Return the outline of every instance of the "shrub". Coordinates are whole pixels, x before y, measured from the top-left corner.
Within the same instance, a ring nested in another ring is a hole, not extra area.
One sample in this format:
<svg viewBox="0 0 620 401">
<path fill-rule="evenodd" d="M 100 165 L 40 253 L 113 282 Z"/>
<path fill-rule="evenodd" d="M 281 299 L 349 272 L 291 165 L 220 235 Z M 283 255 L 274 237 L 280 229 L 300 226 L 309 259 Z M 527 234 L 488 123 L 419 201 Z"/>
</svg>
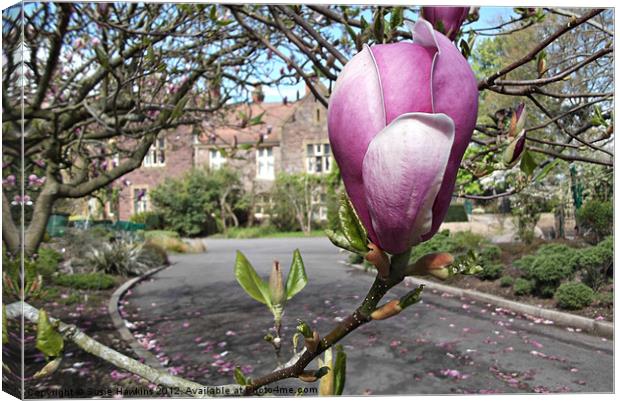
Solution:
<svg viewBox="0 0 620 401">
<path fill-rule="evenodd" d="M 555 297 L 559 307 L 566 309 L 573 310 L 581 309 L 591 304 L 594 297 L 594 291 L 586 285 L 582 283 L 573 282 L 562 284 L 555 293 Z"/>
<path fill-rule="evenodd" d="M 202 169 L 194 169 L 186 173 L 182 178 L 176 179 L 169 178 L 151 191 L 149 195 L 157 212 L 162 216 L 166 227 L 185 236 L 195 236 L 212 234 L 218 231 L 218 225 L 223 222 L 238 221 L 234 212 L 242 198 L 242 188 L 238 174 L 230 169 L 223 168 L 215 171 L 210 171 Z"/>
<path fill-rule="evenodd" d="M 141 248 L 140 257 L 142 259 L 151 267 L 156 267 L 169 264 L 169 261 L 167 253 L 165 249 L 155 243 L 148 241 L 146 241 Z"/>
<path fill-rule="evenodd" d="M 444 222 L 467 222 L 468 218 L 467 213 L 463 204 L 458 205 L 450 205 L 447 212 L 445 217 Z"/>
<path fill-rule="evenodd" d="M 578 250 L 563 244 L 545 244 L 540 247 L 536 252 L 536 256 L 540 258 L 544 258 L 556 260 L 558 264 L 562 264 L 565 265 L 567 270 L 574 271 L 574 257 L 578 254 Z"/>
<path fill-rule="evenodd" d="M 155 230 L 162 229 L 164 225 L 163 217 L 160 213 L 153 211 L 144 211 L 132 215 L 129 219 L 131 222 L 145 225 L 146 230 Z"/>
<path fill-rule="evenodd" d="M 77 274 L 66 275 L 62 275 L 55 277 L 54 282 L 59 285 L 76 289 L 88 290 L 99 290 L 112 288 L 115 284 L 115 280 L 114 277 L 107 274 L 99 273 L 75 273 Z"/>
<path fill-rule="evenodd" d="M 605 284 L 613 262 L 613 252 L 606 245 L 600 246 L 601 242 L 599 245 L 582 250 L 575 256 L 574 261 L 576 268 L 582 271 L 582 281 L 587 285 L 596 291 L 603 285 Z"/>
<path fill-rule="evenodd" d="M 544 256 L 538 256 L 531 267 L 531 278 L 533 278 L 535 283 L 535 289 L 538 294 L 544 297 L 551 297 L 562 280 L 570 277 L 573 272 L 572 266 L 566 265 L 560 260 L 555 258 Z"/>
<path fill-rule="evenodd" d="M 269 213 L 271 217 L 271 223 L 282 231 L 300 231 L 309 232 L 316 226 L 319 209 L 321 205 L 327 206 L 327 195 L 326 191 L 327 177 L 319 175 L 300 173 L 291 174 L 287 173 L 279 173 L 276 179 L 271 193 L 271 197 L 273 201 Z M 320 202 L 314 200 L 318 198 Z"/>
<path fill-rule="evenodd" d="M 534 286 L 533 281 L 522 278 L 517 278 L 514 282 L 513 286 L 513 290 L 514 294 L 519 296 L 524 295 L 530 295 L 533 290 Z"/>
<path fill-rule="evenodd" d="M 491 245 L 486 247 L 482 248 L 479 254 L 480 261 L 481 263 L 497 261 L 501 258 L 501 248 L 495 245 Z"/>
<path fill-rule="evenodd" d="M 607 201 L 591 200 L 582 206 L 577 212 L 577 222 L 581 230 L 582 235 L 586 238 L 590 236 L 592 238 L 592 242 L 596 243 L 606 236 L 612 234 L 613 230 L 613 206 L 611 201 Z"/>
<path fill-rule="evenodd" d="M 614 293 L 612 292 L 599 292 L 594 295 L 594 300 L 598 305 L 606 307 L 613 306 L 614 300 Z"/>
<path fill-rule="evenodd" d="M 514 278 L 510 276 L 502 276 L 500 280 L 500 286 L 503 287 L 508 287 L 512 286 L 514 282 Z"/>
<path fill-rule="evenodd" d="M 475 275 L 482 280 L 494 280 L 498 278 L 502 275 L 503 269 L 503 265 L 499 263 L 490 263 L 488 262 L 481 265 L 483 270 Z"/>
<path fill-rule="evenodd" d="M 262 226 L 244 227 L 238 227 L 227 230 L 226 234 L 226 238 L 242 239 L 255 238 L 260 238 L 277 232 L 277 230 L 274 226 L 268 225 L 260 225 Z"/>
<path fill-rule="evenodd" d="M 146 259 L 142 256 L 142 245 L 120 239 L 107 243 L 103 243 L 96 247 L 91 248 L 90 252 L 85 256 L 83 262 L 92 267 L 95 271 L 126 276 L 133 276 L 142 274 L 151 267 Z"/>
<path fill-rule="evenodd" d="M 58 265 L 63 258 L 62 254 L 50 248 L 44 248 L 42 247 L 38 249 L 37 256 L 34 266 L 36 272 L 46 278 L 50 276 L 57 271 Z"/>
<path fill-rule="evenodd" d="M 174 235 L 168 235 L 166 231 L 157 232 L 157 235 L 148 234 L 145 231 L 145 236 L 146 242 L 156 245 L 168 252 L 185 253 L 189 251 L 190 249 L 188 245 L 180 239 L 178 234 L 174 233 Z"/>
<path fill-rule="evenodd" d="M 513 266 L 514 266 L 521 270 L 524 276 L 529 278 L 530 276 L 531 278 L 531 269 L 533 265 L 537 258 L 535 255 L 526 255 L 513 262 Z"/>
</svg>

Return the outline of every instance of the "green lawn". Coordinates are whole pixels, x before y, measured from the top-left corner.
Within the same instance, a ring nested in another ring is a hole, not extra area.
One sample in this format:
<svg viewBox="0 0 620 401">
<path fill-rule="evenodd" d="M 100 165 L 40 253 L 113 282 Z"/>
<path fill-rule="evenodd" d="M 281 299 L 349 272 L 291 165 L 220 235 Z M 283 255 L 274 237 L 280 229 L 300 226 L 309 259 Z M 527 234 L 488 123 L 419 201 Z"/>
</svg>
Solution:
<svg viewBox="0 0 620 401">
<path fill-rule="evenodd" d="M 237 239 L 260 238 L 292 238 L 315 237 L 320 237 L 325 236 L 324 230 L 312 230 L 310 233 L 306 234 L 300 231 L 288 232 L 281 232 L 277 231 L 272 227 L 242 227 L 238 228 L 230 228 L 226 234 L 220 233 L 210 236 L 210 238 L 230 238 Z"/>
</svg>

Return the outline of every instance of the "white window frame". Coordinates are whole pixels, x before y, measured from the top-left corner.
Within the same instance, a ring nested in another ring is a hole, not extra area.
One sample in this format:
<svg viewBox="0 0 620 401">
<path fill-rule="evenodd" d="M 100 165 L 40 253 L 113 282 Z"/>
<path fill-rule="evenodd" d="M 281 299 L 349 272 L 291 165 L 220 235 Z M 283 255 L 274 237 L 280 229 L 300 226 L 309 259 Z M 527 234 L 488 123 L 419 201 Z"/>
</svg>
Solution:
<svg viewBox="0 0 620 401">
<path fill-rule="evenodd" d="M 259 147 L 256 151 L 256 169 L 257 167 L 256 176 L 258 179 L 269 180 L 275 180 L 275 164 L 274 147 Z"/>
<path fill-rule="evenodd" d="M 223 156 L 219 149 L 215 148 L 210 148 L 209 151 L 209 168 L 213 170 L 217 170 L 227 163 L 227 158 Z"/>
<path fill-rule="evenodd" d="M 331 147 L 329 143 L 324 142 L 322 143 L 307 143 L 305 147 L 306 159 L 306 171 L 310 174 L 326 174 L 330 172 L 332 167 L 331 152 Z"/>
<path fill-rule="evenodd" d="M 133 186 L 131 194 L 132 206 L 133 214 L 145 212 L 150 210 L 149 193 L 149 188 L 146 186 Z M 140 201 L 136 201 L 136 191 L 140 190 L 144 190 L 145 194 Z M 138 205 L 138 207 L 135 206 Z"/>
<path fill-rule="evenodd" d="M 165 166 L 166 156 L 166 138 L 162 136 L 157 138 L 155 142 L 152 144 L 143 161 L 143 167 L 161 167 Z"/>
</svg>

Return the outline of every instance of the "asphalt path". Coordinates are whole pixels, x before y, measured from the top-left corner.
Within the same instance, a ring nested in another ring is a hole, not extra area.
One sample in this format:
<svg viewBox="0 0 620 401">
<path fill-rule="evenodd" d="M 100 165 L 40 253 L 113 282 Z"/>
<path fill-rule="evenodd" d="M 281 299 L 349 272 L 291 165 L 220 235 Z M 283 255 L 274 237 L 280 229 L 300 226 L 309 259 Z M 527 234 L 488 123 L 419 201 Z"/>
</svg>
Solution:
<svg viewBox="0 0 620 401">
<path fill-rule="evenodd" d="M 307 287 L 287 304 L 283 321 L 283 356 L 290 355 L 297 318 L 304 319 L 324 335 L 358 305 L 373 281 L 372 276 L 343 265 L 344 255 L 325 238 L 293 238 L 289 239 L 206 240 L 208 251 L 202 254 L 172 256 L 173 265 L 136 286 L 121 302 L 121 312 L 137 339 L 154 354 L 170 372 L 209 385 L 233 383 L 232 368 L 239 365 L 249 376 L 256 377 L 271 372 L 276 363 L 273 347 L 262 339 L 272 325 L 272 317 L 266 307 L 247 296 L 235 281 L 233 270 L 236 250 L 242 250 L 262 277 L 267 277 L 274 259 L 280 260 L 286 274 L 291 262 L 293 249 L 300 248 L 309 280 Z M 439 292 L 425 291 L 422 302 L 409 308 L 394 318 L 364 325 L 341 341 L 348 355 L 346 394 L 444 394 L 467 393 L 613 392 L 613 341 L 539 319 L 525 317 L 508 310 Z M 282 395 L 301 387 L 311 394 L 313 385 L 291 379 L 272 385 L 274 393 Z M 402 296 L 409 289 L 403 284 L 391 291 L 386 300 Z"/>
</svg>

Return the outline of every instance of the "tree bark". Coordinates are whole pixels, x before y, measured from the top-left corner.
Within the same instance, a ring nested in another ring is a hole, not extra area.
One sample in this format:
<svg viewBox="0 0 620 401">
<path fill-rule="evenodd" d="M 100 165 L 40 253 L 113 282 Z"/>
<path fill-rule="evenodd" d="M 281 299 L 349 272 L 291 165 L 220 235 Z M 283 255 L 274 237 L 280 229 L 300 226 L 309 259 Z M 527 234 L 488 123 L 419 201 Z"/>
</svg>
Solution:
<svg viewBox="0 0 620 401">
<path fill-rule="evenodd" d="M 11 206 L 7 198 L 5 193 L 3 192 L 2 196 L 3 200 L 2 207 L 2 235 L 4 244 L 7 246 L 9 252 L 13 254 L 18 254 L 20 247 L 20 231 L 13 221 L 11 213 Z"/>
</svg>

